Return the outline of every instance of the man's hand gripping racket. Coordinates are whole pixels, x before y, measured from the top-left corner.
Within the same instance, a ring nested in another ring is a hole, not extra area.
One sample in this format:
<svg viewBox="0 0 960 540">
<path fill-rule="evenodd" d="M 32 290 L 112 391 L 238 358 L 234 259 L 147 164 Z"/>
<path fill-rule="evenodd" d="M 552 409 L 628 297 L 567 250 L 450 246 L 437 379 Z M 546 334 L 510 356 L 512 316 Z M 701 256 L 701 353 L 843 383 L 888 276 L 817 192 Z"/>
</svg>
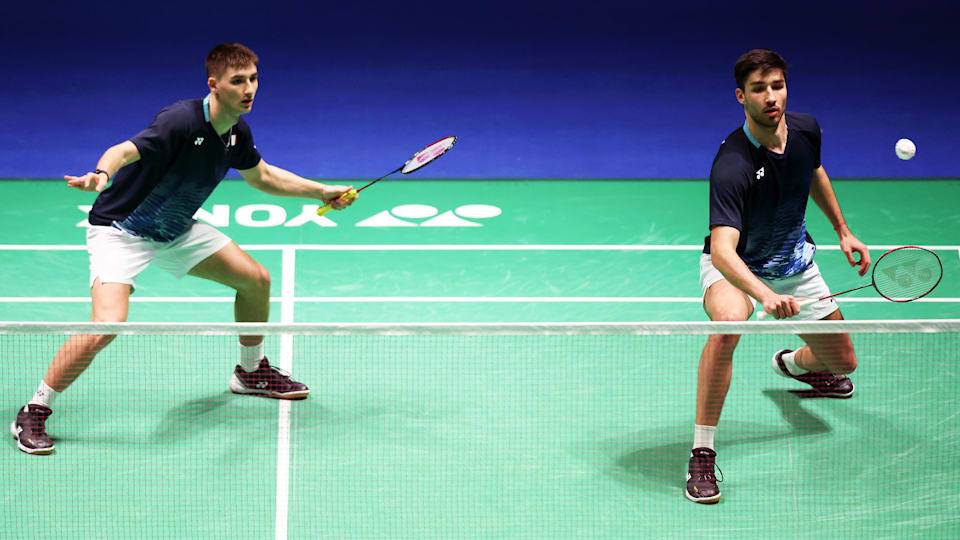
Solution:
<svg viewBox="0 0 960 540">
<path fill-rule="evenodd" d="M 456 136 L 448 136 L 429 145 L 415 154 L 400 167 L 381 177 L 370 182 L 358 189 L 349 191 L 343 194 L 340 198 L 345 199 L 351 199 L 356 198 L 359 192 L 377 182 L 395 173 L 408 174 L 423 167 L 442 155 L 453 146 L 456 141 Z M 317 214 L 321 216 L 328 212 L 332 208 L 329 203 L 317 209 Z"/>
<path fill-rule="evenodd" d="M 943 271 L 942 263 L 938 255 L 932 251 L 916 246 L 906 246 L 891 250 L 883 254 L 875 263 L 871 277 L 871 283 L 844 291 L 815 299 L 798 299 L 801 309 L 807 305 L 871 286 L 885 299 L 896 302 L 909 302 L 924 297 L 934 290 L 941 280 Z M 761 309 L 757 314 L 757 320 L 763 320 L 771 316 Z"/>
</svg>

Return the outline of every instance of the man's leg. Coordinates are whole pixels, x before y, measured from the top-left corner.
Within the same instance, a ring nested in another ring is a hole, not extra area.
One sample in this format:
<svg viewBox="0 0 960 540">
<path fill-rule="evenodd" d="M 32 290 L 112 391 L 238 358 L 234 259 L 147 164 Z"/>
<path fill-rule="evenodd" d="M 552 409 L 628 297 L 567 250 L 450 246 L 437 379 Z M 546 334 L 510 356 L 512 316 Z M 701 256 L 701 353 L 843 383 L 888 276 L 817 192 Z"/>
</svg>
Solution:
<svg viewBox="0 0 960 540">
<path fill-rule="evenodd" d="M 739 335 L 710 335 L 701 355 L 698 376 L 697 408 L 696 419 L 698 425 L 717 426 L 732 376 L 732 359 L 734 350 L 739 340 Z M 721 280 L 710 286 L 704 297 L 704 309 L 712 321 L 746 321 L 753 312 L 752 304 L 747 295 L 725 280 Z"/>
<path fill-rule="evenodd" d="M 713 439 L 732 376 L 732 360 L 734 351 L 739 339 L 739 335 L 710 335 L 701 355 L 698 376 L 695 440 L 688 470 L 686 497 L 691 500 L 702 503 L 713 503 L 719 501 L 720 495 L 714 474 L 715 449 Z M 712 321 L 746 321 L 752 313 L 753 307 L 748 296 L 724 279 L 710 285 L 704 296 L 704 309 Z"/>
<path fill-rule="evenodd" d="M 826 371 L 836 374 L 848 374 L 854 372 L 857 366 L 857 360 L 852 341 L 849 334 L 803 334 L 799 336 L 808 345 L 796 351 L 795 362 L 798 366 L 809 371 Z M 842 320 L 843 317 L 839 309 L 822 320 Z"/>
<path fill-rule="evenodd" d="M 800 336 L 807 345 L 795 351 L 783 350 L 777 352 L 772 359 L 774 370 L 780 374 L 810 384 L 820 397 L 849 398 L 854 394 L 854 384 L 845 375 L 853 372 L 857 366 L 857 359 L 849 334 L 801 334 Z M 841 312 L 837 309 L 822 320 L 843 320 Z"/>
<path fill-rule="evenodd" d="M 234 309 L 236 322 L 266 322 L 269 316 L 271 283 L 269 272 L 233 241 L 192 268 L 187 274 L 214 281 L 232 288 L 236 291 Z M 240 336 L 240 343 L 251 346 L 262 342 L 262 336 Z"/>
<path fill-rule="evenodd" d="M 67 388 L 90 364 L 95 356 L 114 339 L 114 335 L 77 334 L 69 338 L 59 349 L 32 399 L 19 411 L 16 419 L 11 426 L 11 432 L 18 442 L 18 447 L 25 452 L 33 454 L 50 454 L 54 449 L 54 443 L 45 430 L 45 421 L 52 413 L 51 407 L 57 396 Z M 102 283 L 98 277 L 91 288 L 92 307 L 91 322 L 122 322 L 126 320 L 129 309 L 130 285 L 117 283 Z"/>
<path fill-rule="evenodd" d="M 57 392 L 62 392 L 89 366 L 95 356 L 114 339 L 116 335 L 101 335 L 77 334 L 69 338 L 58 351 L 43 380 Z M 91 288 L 92 305 L 91 322 L 100 322 L 109 323 L 126 321 L 129 309 L 130 285 L 118 283 L 101 283 L 98 277 Z"/>
<path fill-rule="evenodd" d="M 234 310 L 236 322 L 266 322 L 269 317 L 271 281 L 268 271 L 233 241 L 192 268 L 187 274 L 221 283 L 236 290 Z M 309 389 L 301 383 L 294 381 L 287 375 L 270 366 L 263 354 L 263 336 L 240 336 L 241 354 L 241 363 L 235 370 L 230 387 L 236 393 L 247 394 L 286 399 L 303 399 L 309 395 Z"/>
</svg>

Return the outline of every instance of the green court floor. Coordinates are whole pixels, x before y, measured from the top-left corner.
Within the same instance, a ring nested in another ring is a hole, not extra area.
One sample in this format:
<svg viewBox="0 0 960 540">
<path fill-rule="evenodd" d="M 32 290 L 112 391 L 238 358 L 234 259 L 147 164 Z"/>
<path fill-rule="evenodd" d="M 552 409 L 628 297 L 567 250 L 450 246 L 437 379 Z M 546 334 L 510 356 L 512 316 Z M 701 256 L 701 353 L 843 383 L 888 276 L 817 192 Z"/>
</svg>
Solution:
<svg viewBox="0 0 960 540">
<path fill-rule="evenodd" d="M 724 500 L 710 508 L 683 499 L 683 476 L 692 435 L 698 359 L 704 336 L 302 336 L 293 338 L 292 371 L 314 390 L 309 400 L 287 404 L 232 395 L 226 386 L 238 351 L 229 337 L 120 337 L 58 401 L 48 428 L 57 440 L 57 453 L 42 457 L 20 453 L 11 437 L 0 457 L 5 476 L 0 508 L 2 538 L 36 538 L 24 522 L 43 527 L 56 538 L 768 538 L 944 538 L 960 536 L 960 504 L 950 488 L 960 469 L 959 338 L 954 334 L 854 335 L 860 363 L 852 400 L 802 400 L 767 367 L 773 350 L 800 345 L 794 336 L 744 337 L 717 439 Z M 379 183 L 349 209 L 316 221 L 309 201 L 269 197 L 237 181 L 224 181 L 204 208 L 204 216 L 246 247 L 273 275 L 272 322 L 553 322 L 701 321 L 697 260 L 707 225 L 707 185 L 705 181 L 549 180 L 400 181 Z M 68 190 L 59 181 L 0 181 L 0 273 L 0 321 L 85 321 L 89 316 L 83 210 L 94 196 Z M 930 245 L 944 261 L 944 280 L 928 300 L 900 305 L 882 301 L 865 289 L 840 302 L 847 319 L 960 318 L 960 180 L 846 180 L 834 182 L 847 222 L 877 257 L 890 246 Z M 218 285 L 190 278 L 179 281 L 151 267 L 139 279 L 130 321 L 232 321 L 232 293 Z M 35 388 L 63 337 L 0 336 L 0 349 L 13 369 L 0 380 L 2 408 L 10 420 Z M 816 260 L 833 290 L 865 284 L 845 262 L 829 224 L 811 204 L 807 226 L 820 247 Z M 268 356 L 279 358 L 280 338 L 268 338 Z"/>
</svg>

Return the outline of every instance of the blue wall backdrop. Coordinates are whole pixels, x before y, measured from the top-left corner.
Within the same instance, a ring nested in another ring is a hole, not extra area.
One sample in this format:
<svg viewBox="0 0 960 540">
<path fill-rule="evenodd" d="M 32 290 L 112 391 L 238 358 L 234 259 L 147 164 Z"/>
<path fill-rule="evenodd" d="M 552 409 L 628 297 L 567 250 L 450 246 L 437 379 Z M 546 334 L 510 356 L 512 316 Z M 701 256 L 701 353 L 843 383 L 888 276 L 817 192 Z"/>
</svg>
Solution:
<svg viewBox="0 0 960 540">
<path fill-rule="evenodd" d="M 956 21 L 948 2 L 782 2 L 778 3 L 557 1 L 525 2 L 358 1 L 353 3 L 297 2 L 167 2 L 21 2 L 5 7 L 0 90 L 0 177 L 56 177 L 90 170 L 104 149 L 139 132 L 166 103 L 206 95 L 203 57 L 215 43 L 238 40 L 261 55 L 261 87 L 252 113 L 246 116 L 266 160 L 310 177 L 353 178 L 380 176 L 427 143 L 451 133 L 461 138 L 455 151 L 418 175 L 425 177 L 597 178 L 706 177 L 719 142 L 744 119 L 733 93 L 732 64 L 741 53 L 756 47 L 778 49 L 790 63 L 788 108 L 817 115 L 824 132 L 824 163 L 832 177 L 958 177 L 958 138 L 951 130 L 959 121 Z M 914 139 L 920 150 L 909 163 L 895 158 L 893 144 L 900 136 Z"/>
</svg>

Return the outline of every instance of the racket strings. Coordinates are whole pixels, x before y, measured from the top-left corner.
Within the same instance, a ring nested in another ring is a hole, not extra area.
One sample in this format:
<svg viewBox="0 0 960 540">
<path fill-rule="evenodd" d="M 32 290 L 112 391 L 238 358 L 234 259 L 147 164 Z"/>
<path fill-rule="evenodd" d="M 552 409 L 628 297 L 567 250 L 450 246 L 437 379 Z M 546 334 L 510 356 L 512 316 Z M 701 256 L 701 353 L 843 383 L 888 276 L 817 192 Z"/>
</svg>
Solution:
<svg viewBox="0 0 960 540">
<path fill-rule="evenodd" d="M 934 253 L 923 248 L 905 247 L 887 253 L 877 261 L 873 274 L 874 285 L 879 293 L 886 298 L 896 301 L 908 301 L 915 300 L 926 295 L 936 287 L 942 276 L 942 265 L 938 256 Z"/>
</svg>

